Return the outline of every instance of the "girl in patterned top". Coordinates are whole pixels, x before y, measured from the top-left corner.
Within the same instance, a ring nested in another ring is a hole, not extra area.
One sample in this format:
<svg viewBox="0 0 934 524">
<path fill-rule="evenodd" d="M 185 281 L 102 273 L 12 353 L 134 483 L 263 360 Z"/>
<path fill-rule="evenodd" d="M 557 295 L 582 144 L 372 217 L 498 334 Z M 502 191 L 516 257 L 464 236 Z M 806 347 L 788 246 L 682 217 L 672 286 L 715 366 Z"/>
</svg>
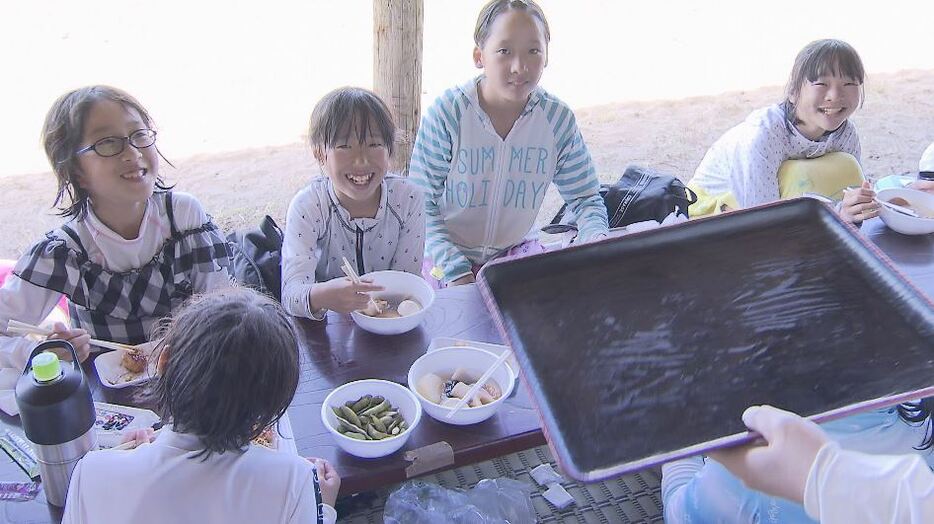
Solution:
<svg viewBox="0 0 934 524">
<path fill-rule="evenodd" d="M 848 119 L 862 103 L 864 71 L 860 57 L 850 45 L 842 41 L 826 39 L 809 43 L 797 56 L 787 85 L 784 102 L 755 111 L 742 123 L 726 132 L 707 152 L 689 185 L 698 195 L 698 201 L 689 209 L 692 217 L 758 205 L 808 193 L 817 193 L 841 202 L 837 209 L 844 218 L 853 222 L 860 222 L 878 215 L 878 205 L 873 200 L 874 194 L 865 181 L 860 167 L 860 144 L 855 127 Z"/>
<path fill-rule="evenodd" d="M 55 102 L 47 115 L 43 130 L 44 147 L 58 181 L 58 194 L 54 204 L 68 221 L 32 245 L 20 259 L 0 290 L 0 330 L 6 330 L 11 319 L 35 324 L 47 316 L 63 294 L 68 297 L 72 328 L 57 323 L 54 337 L 70 340 L 83 360 L 89 353 L 89 336 L 133 345 L 147 341 L 154 321 L 166 316 L 189 295 L 229 285 L 227 244 L 193 196 L 168 191 L 160 176 L 156 134 L 150 115 L 136 99 L 121 90 L 106 86 L 89 86 L 66 93 Z M 34 342 L 22 337 L 0 336 L 0 366 L 22 368 Z"/>
<path fill-rule="evenodd" d="M 421 192 L 401 177 L 386 175 L 394 148 L 395 128 L 389 109 L 377 95 L 364 89 L 345 87 L 330 92 L 316 105 L 310 118 L 309 139 L 313 154 L 326 175 L 315 179 L 294 197 L 288 209 L 282 258 L 282 305 L 292 315 L 321 320 L 327 309 L 345 313 L 366 307 L 369 298 L 363 293 L 383 289 L 366 280 L 357 285 L 343 275 L 341 265 L 344 258 L 352 263 L 358 274 L 381 270 L 397 270 L 418 274 L 422 263 L 425 229 Z"/>
</svg>

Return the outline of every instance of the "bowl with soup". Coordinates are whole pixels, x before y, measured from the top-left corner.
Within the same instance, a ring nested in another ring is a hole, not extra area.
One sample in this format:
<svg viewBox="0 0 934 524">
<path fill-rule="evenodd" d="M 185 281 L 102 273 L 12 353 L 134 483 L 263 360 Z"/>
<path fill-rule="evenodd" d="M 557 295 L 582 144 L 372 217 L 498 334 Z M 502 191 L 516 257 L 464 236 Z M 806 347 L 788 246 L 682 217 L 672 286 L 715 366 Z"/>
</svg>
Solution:
<svg viewBox="0 0 934 524">
<path fill-rule="evenodd" d="M 880 216 L 888 227 L 900 233 L 910 235 L 921 235 L 934 233 L 934 194 L 908 188 L 881 189 L 877 194 L 877 199 L 882 202 L 890 203 L 900 207 L 900 209 L 884 205 L 880 206 Z"/>
<path fill-rule="evenodd" d="M 369 280 L 383 287 L 382 291 L 370 293 L 372 300 L 365 310 L 352 311 L 351 315 L 355 323 L 364 330 L 383 335 L 391 335 L 404 333 L 413 329 L 420 324 L 426 312 L 433 304 L 435 297 L 434 290 L 421 276 L 401 271 L 388 270 L 368 273 L 361 277 L 365 280 Z"/>
</svg>

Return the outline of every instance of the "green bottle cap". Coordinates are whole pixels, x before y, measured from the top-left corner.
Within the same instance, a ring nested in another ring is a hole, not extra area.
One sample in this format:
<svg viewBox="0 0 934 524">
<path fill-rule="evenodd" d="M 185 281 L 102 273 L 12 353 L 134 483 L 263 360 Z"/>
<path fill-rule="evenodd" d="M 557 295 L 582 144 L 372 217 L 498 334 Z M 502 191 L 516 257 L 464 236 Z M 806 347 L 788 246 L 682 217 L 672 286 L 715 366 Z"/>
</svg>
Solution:
<svg viewBox="0 0 934 524">
<path fill-rule="evenodd" d="M 32 370 L 34 378 L 40 382 L 47 382 L 58 378 L 61 374 L 61 368 L 59 358 L 55 353 L 44 351 L 32 359 Z"/>
</svg>

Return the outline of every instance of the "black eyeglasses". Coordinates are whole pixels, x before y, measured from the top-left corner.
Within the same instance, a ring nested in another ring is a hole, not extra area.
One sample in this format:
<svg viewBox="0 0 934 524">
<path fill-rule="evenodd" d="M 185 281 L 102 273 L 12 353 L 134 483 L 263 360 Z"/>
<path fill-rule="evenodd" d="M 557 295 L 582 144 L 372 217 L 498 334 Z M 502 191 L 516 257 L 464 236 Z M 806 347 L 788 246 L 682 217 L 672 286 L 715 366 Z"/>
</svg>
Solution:
<svg viewBox="0 0 934 524">
<path fill-rule="evenodd" d="M 92 150 L 101 157 L 111 157 L 121 154 L 125 149 L 127 143 L 138 149 L 146 148 L 151 146 L 155 143 L 156 137 L 156 131 L 149 129 L 139 129 L 124 137 L 106 137 L 99 140 L 88 146 L 76 151 L 76 156 Z"/>
</svg>

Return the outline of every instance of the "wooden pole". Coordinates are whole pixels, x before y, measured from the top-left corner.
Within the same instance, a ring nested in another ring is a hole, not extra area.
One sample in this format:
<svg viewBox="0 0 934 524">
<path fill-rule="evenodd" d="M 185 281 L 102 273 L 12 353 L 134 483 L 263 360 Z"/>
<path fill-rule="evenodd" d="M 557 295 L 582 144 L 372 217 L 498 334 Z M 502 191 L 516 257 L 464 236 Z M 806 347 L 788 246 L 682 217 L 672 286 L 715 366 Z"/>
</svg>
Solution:
<svg viewBox="0 0 934 524">
<path fill-rule="evenodd" d="M 373 0 L 374 22 L 374 90 L 389 106 L 398 130 L 395 153 L 392 164 L 393 171 L 407 175 L 409 161 L 421 115 L 421 91 L 423 24 L 423 0 Z"/>
</svg>

